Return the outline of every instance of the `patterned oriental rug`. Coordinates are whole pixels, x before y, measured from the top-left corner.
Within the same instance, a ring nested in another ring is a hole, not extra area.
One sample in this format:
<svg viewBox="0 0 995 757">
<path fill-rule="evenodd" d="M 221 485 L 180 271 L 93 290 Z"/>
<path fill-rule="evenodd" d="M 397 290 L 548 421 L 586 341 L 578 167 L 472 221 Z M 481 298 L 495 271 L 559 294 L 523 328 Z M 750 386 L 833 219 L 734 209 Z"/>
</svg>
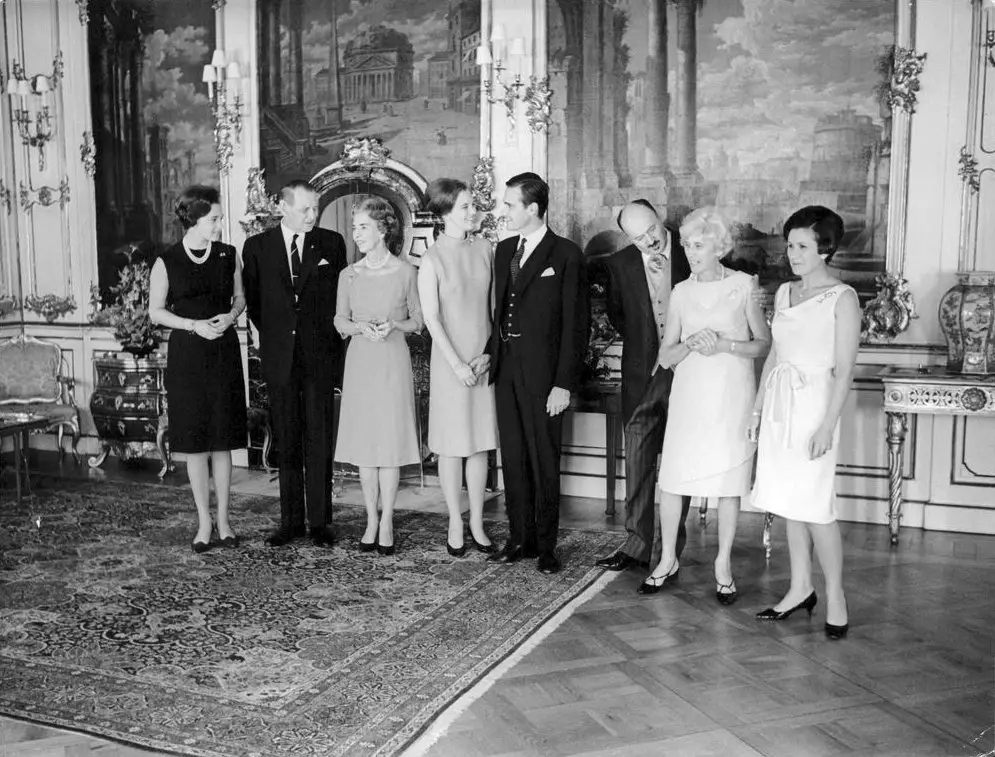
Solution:
<svg viewBox="0 0 995 757">
<path fill-rule="evenodd" d="M 398 755 L 467 692 L 514 660 L 611 578 L 591 568 L 595 558 L 611 550 L 617 535 L 564 529 L 559 549 L 565 570 L 554 576 L 542 576 L 530 560 L 510 567 L 491 565 L 476 551 L 459 560 L 447 555 L 445 515 L 399 511 L 394 518 L 398 553 L 387 558 L 355 549 L 366 519 L 362 508 L 336 507 L 337 546 L 322 551 L 303 541 L 284 549 L 267 548 L 262 540 L 278 516 L 278 500 L 265 496 L 233 496 L 234 519 L 244 546 L 197 555 L 190 549 L 195 515 L 189 491 L 173 487 L 85 481 L 56 481 L 19 505 L 5 500 L 0 511 L 0 713 L 177 754 L 274 757 L 285 755 Z M 492 535 L 502 543 L 507 533 L 492 523 Z"/>
</svg>

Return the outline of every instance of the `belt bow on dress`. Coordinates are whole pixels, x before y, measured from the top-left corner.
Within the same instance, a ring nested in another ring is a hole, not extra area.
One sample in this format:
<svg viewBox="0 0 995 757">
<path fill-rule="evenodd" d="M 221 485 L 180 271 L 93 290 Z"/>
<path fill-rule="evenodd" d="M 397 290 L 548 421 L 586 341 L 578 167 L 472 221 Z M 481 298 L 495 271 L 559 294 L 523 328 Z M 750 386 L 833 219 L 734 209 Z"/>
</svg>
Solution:
<svg viewBox="0 0 995 757">
<path fill-rule="evenodd" d="M 764 405 L 770 408 L 770 415 L 768 419 L 772 427 L 782 440 L 786 447 L 791 447 L 791 423 L 795 394 L 806 386 L 806 379 L 805 375 L 798 366 L 788 362 L 778 362 L 768 376 L 765 383 L 765 394 L 771 400 Z"/>
</svg>

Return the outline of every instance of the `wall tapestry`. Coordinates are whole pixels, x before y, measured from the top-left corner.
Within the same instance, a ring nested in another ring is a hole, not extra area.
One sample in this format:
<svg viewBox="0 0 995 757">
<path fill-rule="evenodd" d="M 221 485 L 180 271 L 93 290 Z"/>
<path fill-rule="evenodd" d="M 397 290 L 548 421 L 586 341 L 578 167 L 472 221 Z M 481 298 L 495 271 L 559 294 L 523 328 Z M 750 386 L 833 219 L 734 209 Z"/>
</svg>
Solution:
<svg viewBox="0 0 995 757">
<path fill-rule="evenodd" d="M 206 87 L 201 81 L 203 66 L 211 61 L 215 35 L 215 12 L 205 0 L 90 0 L 89 42 L 92 115 L 96 155 L 96 206 L 100 290 L 105 300 L 127 260 L 125 253 L 135 244 L 147 259 L 159 248 L 177 241 L 183 233 L 172 214 L 176 196 L 194 182 L 218 186 L 219 180 L 215 160 L 212 119 Z"/>
<path fill-rule="evenodd" d="M 873 276 L 884 271 L 890 152 L 890 110 L 881 103 L 886 93 L 896 21 L 895 0 L 661 0 L 590 3 L 579 0 L 548 0 L 548 47 L 554 110 L 549 147 L 552 223 L 597 256 L 625 244 L 613 223 L 619 205 L 638 196 L 651 200 L 675 225 L 693 208 L 712 204 L 731 222 L 736 243 L 732 264 L 758 274 L 768 289 L 789 276 L 780 233 L 787 215 L 803 205 L 820 204 L 834 209 L 845 219 L 847 234 L 833 264 L 864 296 L 874 293 Z"/>
</svg>

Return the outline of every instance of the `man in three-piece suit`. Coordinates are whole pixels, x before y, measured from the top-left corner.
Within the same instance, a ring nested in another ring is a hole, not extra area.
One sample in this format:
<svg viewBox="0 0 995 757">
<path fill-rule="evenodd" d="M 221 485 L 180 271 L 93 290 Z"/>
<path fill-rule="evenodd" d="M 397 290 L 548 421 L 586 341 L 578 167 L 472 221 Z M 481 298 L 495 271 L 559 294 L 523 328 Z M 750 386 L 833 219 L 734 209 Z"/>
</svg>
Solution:
<svg viewBox="0 0 995 757">
<path fill-rule="evenodd" d="M 673 371 L 658 367 L 658 353 L 664 330 L 671 289 L 690 275 L 690 268 L 682 247 L 647 200 L 636 200 L 623 207 L 616 222 L 632 243 L 608 258 L 605 264 L 608 274 L 608 293 L 607 310 L 610 322 L 622 338 L 622 400 L 625 443 L 627 541 L 618 551 L 597 561 L 595 565 L 618 571 L 635 564 L 648 568 L 656 535 L 655 504 L 657 461 L 662 449 Z M 690 497 L 684 497 L 681 521 L 677 539 L 677 555 L 681 554 L 686 541 L 685 521 L 690 505 Z"/>
<path fill-rule="evenodd" d="M 495 296 L 494 325 L 490 347 L 490 379 L 495 385 L 497 416 L 510 535 L 503 549 L 488 559 L 509 564 L 524 558 L 538 557 L 537 566 L 542 573 L 556 573 L 561 567 L 555 552 L 559 518 L 559 488 L 562 415 L 578 385 L 588 337 L 589 315 L 586 281 L 582 254 L 577 245 L 549 231 L 545 219 L 549 195 L 548 185 L 534 173 L 522 173 L 508 180 L 502 206 L 508 229 L 517 234 L 497 244 L 494 266 Z"/>
<path fill-rule="evenodd" d="M 293 181 L 281 190 L 280 208 L 283 216 L 279 226 L 247 239 L 243 249 L 243 278 L 248 315 L 259 334 L 262 372 L 268 388 L 271 421 L 279 451 L 281 526 L 266 539 L 270 546 L 280 546 L 305 535 L 305 517 L 309 525 L 311 540 L 318 546 L 332 545 L 331 521 L 333 392 L 341 374 L 343 343 L 333 324 L 339 275 L 347 264 L 344 240 L 337 232 L 315 227 L 318 215 L 318 196 L 306 181 Z"/>
</svg>

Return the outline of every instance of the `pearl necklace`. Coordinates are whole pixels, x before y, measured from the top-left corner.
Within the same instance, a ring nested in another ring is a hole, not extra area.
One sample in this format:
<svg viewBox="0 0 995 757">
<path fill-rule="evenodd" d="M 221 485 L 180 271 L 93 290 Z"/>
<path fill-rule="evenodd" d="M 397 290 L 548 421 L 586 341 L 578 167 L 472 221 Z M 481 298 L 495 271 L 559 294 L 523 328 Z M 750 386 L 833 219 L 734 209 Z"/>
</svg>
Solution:
<svg viewBox="0 0 995 757">
<path fill-rule="evenodd" d="M 384 267 L 387 263 L 390 256 L 390 252 L 385 252 L 380 262 L 374 264 L 370 262 L 370 257 L 369 253 L 364 257 L 364 261 L 367 268 L 371 270 L 376 270 Z"/>
<path fill-rule="evenodd" d="M 189 259 L 196 264 L 203 264 L 209 256 L 211 251 L 211 243 L 209 242 L 202 255 L 195 255 L 190 247 L 188 247 L 186 241 L 182 244 Z"/>
</svg>

